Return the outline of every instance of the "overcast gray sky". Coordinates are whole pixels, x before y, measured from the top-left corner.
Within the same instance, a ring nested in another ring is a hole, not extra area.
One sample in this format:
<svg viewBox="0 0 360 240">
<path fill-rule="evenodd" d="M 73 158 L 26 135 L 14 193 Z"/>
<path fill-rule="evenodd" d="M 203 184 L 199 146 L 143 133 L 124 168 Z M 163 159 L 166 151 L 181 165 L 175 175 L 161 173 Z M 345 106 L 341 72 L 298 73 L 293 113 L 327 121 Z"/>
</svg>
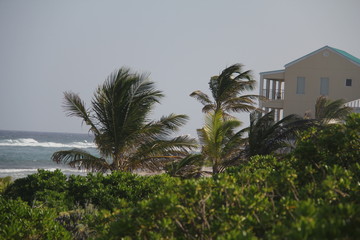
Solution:
<svg viewBox="0 0 360 240">
<path fill-rule="evenodd" d="M 255 79 L 259 79 L 259 72 L 282 69 L 285 64 L 306 54 L 327 45 L 347 51 L 355 56 L 360 57 L 360 0 L 251 0 L 247 1 L 211 0 L 196 1 L 190 0 L 173 1 L 169 0 L 117 1 L 64 0 L 60 1 L 40 0 L 0 0 L 0 129 L 7 130 L 49 131 L 60 132 L 87 132 L 88 128 L 81 125 L 80 119 L 66 117 L 62 108 L 63 92 L 70 90 L 79 94 L 88 104 L 95 89 L 114 70 L 124 65 L 136 71 L 151 73 L 151 79 L 156 82 L 158 89 L 163 90 L 166 96 L 155 109 L 154 118 L 171 113 L 186 114 L 192 118 L 180 133 L 195 135 L 196 129 L 202 126 L 203 120 L 200 103 L 188 96 L 191 92 L 198 89 L 208 92 L 208 82 L 210 77 L 218 74 L 226 67 L 236 63 L 243 63 L 246 69 L 253 70 Z M 245 127 L 248 123 L 248 114 L 240 115 Z"/>
</svg>

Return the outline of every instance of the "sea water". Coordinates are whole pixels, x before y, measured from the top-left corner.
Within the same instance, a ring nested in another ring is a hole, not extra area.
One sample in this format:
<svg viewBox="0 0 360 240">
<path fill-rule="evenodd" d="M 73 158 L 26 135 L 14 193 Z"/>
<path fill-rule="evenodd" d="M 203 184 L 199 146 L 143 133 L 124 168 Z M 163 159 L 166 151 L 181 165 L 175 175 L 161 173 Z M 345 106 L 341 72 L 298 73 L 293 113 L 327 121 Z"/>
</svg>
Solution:
<svg viewBox="0 0 360 240">
<path fill-rule="evenodd" d="M 65 175 L 75 174 L 86 175 L 87 171 L 71 168 L 64 164 L 58 164 L 52 161 L 51 157 L 54 152 L 64 150 L 68 150 L 76 148 L 87 151 L 94 155 L 99 156 L 98 152 L 93 141 L 93 136 L 89 134 L 58 133 L 38 132 L 10 131 L 0 130 L 0 177 L 10 176 L 14 179 L 20 178 L 37 172 L 37 169 L 44 169 L 52 171 L 59 168 Z"/>
</svg>

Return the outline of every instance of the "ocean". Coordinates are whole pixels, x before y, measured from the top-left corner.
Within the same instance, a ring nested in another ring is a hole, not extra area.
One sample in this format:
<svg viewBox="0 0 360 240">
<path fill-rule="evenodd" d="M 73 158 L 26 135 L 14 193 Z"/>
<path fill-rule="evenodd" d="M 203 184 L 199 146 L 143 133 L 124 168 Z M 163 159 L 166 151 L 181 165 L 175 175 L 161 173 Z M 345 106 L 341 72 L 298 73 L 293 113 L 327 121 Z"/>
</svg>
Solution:
<svg viewBox="0 0 360 240">
<path fill-rule="evenodd" d="M 53 171 L 56 169 L 60 169 L 64 174 L 69 175 L 71 174 L 86 175 L 87 171 L 71 168 L 63 164 L 58 164 L 52 161 L 51 157 L 54 152 L 62 150 L 69 150 L 75 148 L 79 148 L 87 151 L 95 155 L 99 155 L 93 141 L 93 136 L 89 134 L 58 133 L 38 132 L 12 131 L 0 130 L 0 177 L 10 176 L 14 179 L 25 177 L 30 174 L 36 173 L 38 169 L 44 169 Z"/>
</svg>

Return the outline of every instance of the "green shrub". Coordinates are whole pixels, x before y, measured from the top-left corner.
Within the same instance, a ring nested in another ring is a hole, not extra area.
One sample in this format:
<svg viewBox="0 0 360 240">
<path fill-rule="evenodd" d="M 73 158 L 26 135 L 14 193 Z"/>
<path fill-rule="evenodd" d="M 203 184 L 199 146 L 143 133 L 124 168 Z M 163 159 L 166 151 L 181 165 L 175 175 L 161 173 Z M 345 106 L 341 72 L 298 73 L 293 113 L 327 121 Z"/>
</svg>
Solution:
<svg viewBox="0 0 360 240">
<path fill-rule="evenodd" d="M 8 177 L 0 178 L 0 194 L 3 194 L 6 189 L 12 182 L 12 178 L 10 176 L 6 176 Z"/>
<path fill-rule="evenodd" d="M 30 208 L 27 203 L 20 200 L 6 200 L 0 196 L 0 220 L 1 224 L 0 233 L 0 239 L 39 239 L 71 239 L 70 233 L 65 230 L 55 219 L 57 216 L 54 210 L 46 208 Z"/>
<path fill-rule="evenodd" d="M 347 118 L 344 124 L 338 124 L 328 125 L 322 128 L 313 128 L 301 134 L 300 140 L 298 142 L 294 154 L 295 158 L 299 159 L 298 164 L 298 168 L 300 172 L 305 167 L 310 165 L 314 168 L 320 168 L 324 165 L 339 165 L 348 168 L 359 161 L 360 157 L 360 114 L 350 114 Z"/>
<path fill-rule="evenodd" d="M 135 239 L 182 238 L 208 239 L 213 238 L 231 239 L 231 236 L 242 236 L 242 239 L 254 239 L 255 232 L 262 236 L 264 232 L 262 225 L 271 220 L 271 217 L 264 211 L 272 205 L 264 193 L 259 192 L 257 188 L 244 188 L 238 185 L 235 177 L 223 174 L 215 180 L 211 178 L 198 180 L 177 180 L 172 187 L 154 196 L 150 199 L 139 202 L 133 206 L 122 209 L 117 216 L 117 220 L 112 224 L 108 234 L 106 234 L 102 239 L 116 239 L 124 237 L 129 237 Z"/>
<path fill-rule="evenodd" d="M 15 180 L 7 189 L 4 195 L 5 197 L 15 199 L 19 197 L 30 205 L 42 203 L 49 207 L 53 207 L 63 211 L 79 206 L 84 207 L 89 204 L 93 204 L 95 207 L 103 209 L 113 209 L 124 199 L 130 202 L 135 202 L 146 199 L 162 190 L 165 186 L 171 183 L 172 179 L 169 175 L 161 175 L 145 177 L 134 174 L 123 172 L 114 172 L 108 175 L 104 175 L 100 173 L 96 174 L 89 173 L 87 176 L 71 175 L 68 179 L 60 170 L 52 171 L 38 170 L 38 173 L 30 175 L 25 178 Z"/>
<path fill-rule="evenodd" d="M 105 222 L 106 228 L 101 239 L 118 239 L 122 238 L 141 239 L 175 238 L 218 239 L 255 239 L 259 238 L 278 239 L 354 239 L 359 233 L 360 209 L 357 201 L 359 197 L 358 184 L 355 168 L 349 169 L 343 166 L 334 165 L 326 167 L 325 177 L 307 181 L 305 185 L 299 178 L 297 170 L 297 159 L 278 159 L 272 156 L 256 156 L 249 162 L 238 168 L 231 168 L 226 173 L 217 175 L 212 178 L 208 178 L 196 180 L 184 180 L 176 179 L 162 191 L 148 199 L 121 208 L 117 214 L 111 216 L 112 220 Z M 302 171 L 312 171 L 310 167 Z"/>
<path fill-rule="evenodd" d="M 15 199 L 19 197 L 24 201 L 31 205 L 36 204 L 36 202 L 40 202 L 44 203 L 49 207 L 55 207 L 62 210 L 67 209 L 70 204 L 67 197 L 67 177 L 59 170 L 51 171 L 43 170 L 39 169 L 37 173 L 30 175 L 24 178 L 17 179 L 10 185 L 9 185 L 4 194 L 5 197 Z"/>
<path fill-rule="evenodd" d="M 89 226 L 89 223 L 95 223 L 96 219 L 99 215 L 98 210 L 91 205 L 88 205 L 84 208 L 80 208 L 64 212 L 60 212 L 58 218 L 57 216 L 56 221 L 60 223 L 67 231 L 71 232 L 73 239 L 88 239 L 95 236 L 96 234 L 95 226 Z M 97 224 L 101 224 L 101 222 L 97 222 Z"/>
<path fill-rule="evenodd" d="M 360 234 L 360 230 L 359 226 L 360 222 L 360 208 L 358 204 L 351 203 L 341 204 L 318 204 L 313 200 L 310 199 L 302 201 L 296 202 L 292 213 L 292 217 L 280 222 L 274 223 L 274 228 L 267 233 L 267 239 L 297 239 L 301 240 L 306 239 L 357 239 Z"/>
<path fill-rule="evenodd" d="M 84 206 L 90 203 L 101 209 L 112 209 L 121 203 L 122 199 L 132 203 L 134 203 L 141 200 L 146 199 L 162 190 L 166 186 L 172 183 L 172 178 L 166 175 L 159 175 L 146 177 L 124 172 L 114 172 L 108 175 L 98 174 L 89 174 L 85 177 L 79 176 L 70 176 L 68 183 L 69 185 L 69 194 L 73 199 L 73 201 L 81 206 Z"/>
</svg>

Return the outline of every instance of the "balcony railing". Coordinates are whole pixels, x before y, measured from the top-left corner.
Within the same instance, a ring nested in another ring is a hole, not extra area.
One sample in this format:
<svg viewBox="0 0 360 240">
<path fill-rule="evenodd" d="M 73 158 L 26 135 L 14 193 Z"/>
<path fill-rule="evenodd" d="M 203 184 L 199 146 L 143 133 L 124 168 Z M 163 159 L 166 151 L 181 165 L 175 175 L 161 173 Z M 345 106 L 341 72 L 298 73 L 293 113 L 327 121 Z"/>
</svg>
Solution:
<svg viewBox="0 0 360 240">
<path fill-rule="evenodd" d="M 358 100 L 355 100 L 348 102 L 344 104 L 345 106 L 350 107 L 354 109 L 354 112 L 359 113 L 360 113 L 360 99 L 356 99 Z"/>
<path fill-rule="evenodd" d="M 360 99 L 356 99 L 358 100 L 354 100 L 346 103 L 344 105 L 348 107 L 356 108 L 360 108 Z"/>
<path fill-rule="evenodd" d="M 263 89 L 262 93 L 263 93 L 262 95 L 266 97 L 268 97 L 269 100 L 283 100 L 284 98 L 284 90 L 276 90 L 275 92 L 270 89 L 268 93 L 270 95 L 266 96 L 267 90 L 268 89 Z"/>
</svg>

